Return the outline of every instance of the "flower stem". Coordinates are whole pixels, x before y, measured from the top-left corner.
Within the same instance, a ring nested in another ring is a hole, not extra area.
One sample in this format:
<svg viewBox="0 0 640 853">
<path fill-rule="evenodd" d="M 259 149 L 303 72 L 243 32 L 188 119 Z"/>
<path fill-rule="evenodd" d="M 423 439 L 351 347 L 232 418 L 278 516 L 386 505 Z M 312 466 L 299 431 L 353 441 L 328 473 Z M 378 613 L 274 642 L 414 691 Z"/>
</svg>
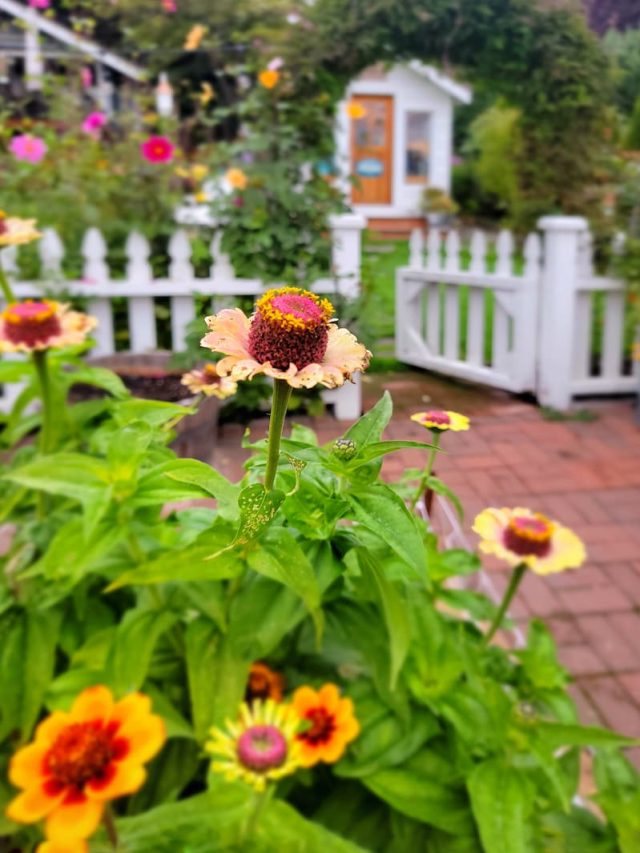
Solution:
<svg viewBox="0 0 640 853">
<path fill-rule="evenodd" d="M 513 571 L 510 581 L 498 610 L 483 640 L 482 644 L 485 648 L 494 636 L 499 627 L 510 604 L 514 597 L 523 578 L 527 568 L 526 564 L 520 563 Z"/>
<path fill-rule="evenodd" d="M 113 812 L 111 805 L 107 803 L 103 815 L 103 823 L 110 843 L 114 850 L 118 850 L 119 842 L 118 835 Z"/>
<path fill-rule="evenodd" d="M 272 491 L 278 466 L 280 450 L 280 445 L 286 412 L 291 392 L 291 386 L 284 380 L 275 379 L 274 384 L 268 436 L 267 463 L 264 486 L 267 491 Z"/>
<path fill-rule="evenodd" d="M 427 486 L 427 483 L 432 473 L 434 460 L 439 447 L 441 437 L 441 433 L 435 433 L 433 440 L 433 445 L 429 452 L 428 460 L 419 484 L 410 505 L 410 511 L 414 510 L 420 498 L 425 491 Z"/>
<path fill-rule="evenodd" d="M 38 377 L 41 389 L 42 409 L 42 422 L 40 436 L 40 449 L 43 454 L 49 453 L 51 446 L 51 393 L 48 370 L 46 350 L 34 350 L 32 354 L 33 361 Z"/>
<path fill-rule="evenodd" d="M 0 262 L 0 288 L 5 299 L 8 303 L 12 303 L 16 301 L 12 289 L 10 285 L 7 277 Z"/>
<path fill-rule="evenodd" d="M 242 829 L 241 836 L 241 842 L 250 839 L 256 832 L 261 816 L 273 793 L 273 786 L 269 785 L 262 791 L 254 793 L 251 805 L 251 810 Z"/>
</svg>

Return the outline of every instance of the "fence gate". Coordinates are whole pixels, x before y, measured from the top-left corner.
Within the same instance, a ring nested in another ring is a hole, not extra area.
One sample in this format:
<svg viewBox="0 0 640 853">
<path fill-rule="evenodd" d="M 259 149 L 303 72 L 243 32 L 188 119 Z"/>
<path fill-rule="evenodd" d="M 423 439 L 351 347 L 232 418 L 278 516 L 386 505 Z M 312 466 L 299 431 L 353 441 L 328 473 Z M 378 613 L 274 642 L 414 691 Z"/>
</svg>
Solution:
<svg viewBox="0 0 640 853">
<path fill-rule="evenodd" d="M 401 361 L 461 379 L 466 379 L 514 392 L 534 390 L 536 381 L 535 342 L 538 310 L 537 305 L 538 283 L 540 276 L 540 240 L 537 234 L 530 234 L 526 239 L 520 259 L 514 264 L 514 240 L 510 231 L 502 231 L 492 246 L 483 232 L 475 231 L 468 246 L 463 248 L 459 234 L 451 230 L 443 241 L 439 230 L 431 228 L 426 253 L 421 232 L 412 234 L 409 266 L 398 270 L 396 286 L 396 355 Z"/>
</svg>

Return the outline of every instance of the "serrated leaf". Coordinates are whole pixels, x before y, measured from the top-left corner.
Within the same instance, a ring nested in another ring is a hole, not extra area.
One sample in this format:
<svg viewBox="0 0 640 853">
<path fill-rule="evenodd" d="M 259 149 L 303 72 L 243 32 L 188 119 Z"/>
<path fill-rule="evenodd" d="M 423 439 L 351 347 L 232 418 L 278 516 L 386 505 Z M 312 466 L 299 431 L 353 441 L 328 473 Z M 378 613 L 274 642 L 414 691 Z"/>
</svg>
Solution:
<svg viewBox="0 0 640 853">
<path fill-rule="evenodd" d="M 533 785 L 522 772 L 506 764 L 501 759 L 491 759 L 476 766 L 471 772 L 467 782 L 473 813 L 477 823 L 484 850 L 488 853 L 533 853 L 534 849 L 530 842 L 530 829 L 527 824 L 528 819 L 533 807 L 534 791 Z"/>
<path fill-rule="evenodd" d="M 391 418 L 393 411 L 392 398 L 387 390 L 383 396 L 374 407 L 349 428 L 343 437 L 355 441 L 358 451 L 362 451 L 367 445 L 380 440 L 383 433 Z"/>
<path fill-rule="evenodd" d="M 106 665 L 106 679 L 118 697 L 140 688 L 145 680 L 153 651 L 158 640 L 176 622 L 177 616 L 172 612 L 153 610 L 130 610 L 125 615 L 117 629 Z"/>
</svg>

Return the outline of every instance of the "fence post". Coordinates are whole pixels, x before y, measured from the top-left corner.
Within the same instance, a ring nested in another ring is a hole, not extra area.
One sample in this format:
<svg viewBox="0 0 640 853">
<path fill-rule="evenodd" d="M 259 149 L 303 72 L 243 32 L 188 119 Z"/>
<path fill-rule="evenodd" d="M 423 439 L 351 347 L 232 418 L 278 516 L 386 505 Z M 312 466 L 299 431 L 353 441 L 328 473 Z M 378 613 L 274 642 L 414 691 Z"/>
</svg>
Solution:
<svg viewBox="0 0 640 853">
<path fill-rule="evenodd" d="M 541 404 L 557 409 L 567 409 L 570 404 L 577 300 L 576 296 L 580 269 L 580 242 L 588 228 L 588 221 L 582 217 L 560 216 L 547 216 L 539 219 L 538 226 L 543 233 L 543 261 L 539 307 L 537 370 L 537 398 Z"/>
<path fill-rule="evenodd" d="M 361 236 L 366 224 L 364 217 L 359 214 L 349 213 L 333 215 L 329 218 L 329 223 L 332 234 L 332 265 L 338 288 L 340 294 L 349 298 L 357 298 L 360 294 L 361 254 Z"/>
</svg>

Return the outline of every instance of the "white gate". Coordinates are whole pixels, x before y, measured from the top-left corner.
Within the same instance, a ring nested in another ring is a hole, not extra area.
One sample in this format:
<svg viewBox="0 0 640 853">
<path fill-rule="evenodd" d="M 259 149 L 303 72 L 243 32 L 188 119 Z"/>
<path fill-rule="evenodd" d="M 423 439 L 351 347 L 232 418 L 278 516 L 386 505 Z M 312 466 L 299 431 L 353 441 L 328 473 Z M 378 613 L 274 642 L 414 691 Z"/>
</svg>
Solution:
<svg viewBox="0 0 640 853">
<path fill-rule="evenodd" d="M 465 246 L 456 230 L 444 236 L 432 228 L 426 249 L 420 231 L 412 234 L 410 265 L 398 270 L 396 284 L 396 352 L 398 360 L 454 377 L 482 383 L 514 392 L 533 391 L 541 403 L 559 409 L 567 408 L 573 396 L 635 392 L 637 381 L 630 356 L 632 339 L 624 282 L 615 278 L 594 276 L 592 241 L 587 221 L 580 217 L 544 216 L 538 224 L 543 237 L 531 233 L 517 253 L 511 233 L 502 230 L 493 243 L 477 230 Z"/>
</svg>

